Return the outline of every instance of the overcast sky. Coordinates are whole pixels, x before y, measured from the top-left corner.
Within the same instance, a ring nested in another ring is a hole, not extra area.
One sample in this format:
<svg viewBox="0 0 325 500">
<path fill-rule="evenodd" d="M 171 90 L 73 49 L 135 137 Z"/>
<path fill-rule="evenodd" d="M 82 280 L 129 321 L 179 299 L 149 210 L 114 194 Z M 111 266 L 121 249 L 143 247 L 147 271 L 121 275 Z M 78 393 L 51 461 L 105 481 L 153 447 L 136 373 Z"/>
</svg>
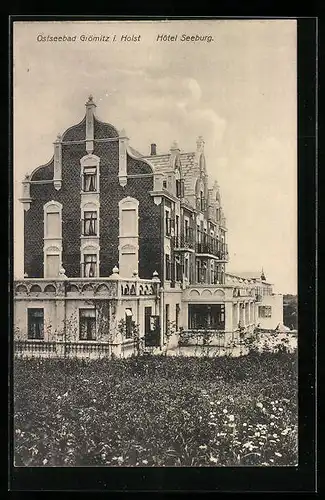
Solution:
<svg viewBox="0 0 325 500">
<path fill-rule="evenodd" d="M 14 23 L 14 122 L 15 236 L 14 259 L 15 277 L 23 276 L 23 211 L 18 199 L 21 195 L 21 179 L 37 166 L 49 161 L 53 153 L 53 142 L 57 135 L 83 118 L 88 95 L 93 93 L 98 118 L 126 131 L 130 139 L 130 145 L 144 154 L 149 154 L 150 143 L 156 142 L 158 154 L 168 151 L 173 140 L 177 140 L 182 151 L 193 151 L 196 147 L 196 137 L 204 136 L 207 166 L 212 184 L 215 179 L 219 182 L 222 201 L 227 219 L 230 260 L 228 271 L 257 271 L 263 266 L 267 277 L 280 293 L 296 293 L 297 242 L 296 175 L 297 171 L 296 148 L 296 22 L 292 20 L 247 21 L 249 20 L 212 21 L 52 23 Z M 77 42 L 37 42 L 37 34 L 77 36 Z M 81 42 L 78 36 L 82 35 L 107 36 L 116 35 L 116 42 Z M 181 42 L 182 33 L 190 35 L 212 35 L 213 42 Z M 157 34 L 179 34 L 176 42 L 156 42 Z M 139 42 L 120 42 L 122 34 L 142 36 Z"/>
</svg>

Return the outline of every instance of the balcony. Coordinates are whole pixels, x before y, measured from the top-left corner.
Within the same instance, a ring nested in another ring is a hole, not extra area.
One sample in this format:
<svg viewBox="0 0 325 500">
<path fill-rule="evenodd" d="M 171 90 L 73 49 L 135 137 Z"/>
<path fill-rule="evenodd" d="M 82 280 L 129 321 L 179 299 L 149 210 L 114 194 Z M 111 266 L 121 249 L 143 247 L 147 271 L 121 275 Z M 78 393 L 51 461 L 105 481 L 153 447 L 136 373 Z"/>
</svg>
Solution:
<svg viewBox="0 0 325 500">
<path fill-rule="evenodd" d="M 180 236 L 175 236 L 174 239 L 174 249 L 177 251 L 185 251 L 192 250 L 194 251 L 195 246 L 195 242 L 194 238 L 193 231 L 192 229 L 188 229 L 188 231 L 184 234 Z"/>
<path fill-rule="evenodd" d="M 90 297 L 95 297 L 108 299 L 115 298 L 120 298 L 130 296 L 154 296 L 158 293 L 160 280 L 156 279 L 141 279 L 137 277 L 131 278 L 123 278 L 116 274 L 109 277 L 81 278 L 54 278 L 50 279 L 38 278 L 29 278 L 14 282 L 14 295 L 16 300 L 31 300 L 35 298 L 44 299 L 59 297 L 77 298 Z"/>
<path fill-rule="evenodd" d="M 213 237 L 204 232 L 197 231 L 197 240 L 195 248 L 198 255 L 211 255 L 215 257 L 221 261 L 228 261 L 228 245 Z"/>
</svg>

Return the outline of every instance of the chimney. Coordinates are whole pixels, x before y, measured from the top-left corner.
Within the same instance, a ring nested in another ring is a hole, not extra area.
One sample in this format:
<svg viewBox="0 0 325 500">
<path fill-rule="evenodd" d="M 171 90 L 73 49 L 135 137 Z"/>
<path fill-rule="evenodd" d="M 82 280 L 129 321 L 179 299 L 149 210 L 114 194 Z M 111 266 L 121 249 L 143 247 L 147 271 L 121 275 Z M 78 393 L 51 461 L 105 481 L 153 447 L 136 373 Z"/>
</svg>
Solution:
<svg viewBox="0 0 325 500">
<path fill-rule="evenodd" d="M 153 156 L 157 154 L 156 149 L 157 148 L 156 144 L 152 143 L 154 144 L 151 144 L 151 150 L 150 155 Z"/>
</svg>

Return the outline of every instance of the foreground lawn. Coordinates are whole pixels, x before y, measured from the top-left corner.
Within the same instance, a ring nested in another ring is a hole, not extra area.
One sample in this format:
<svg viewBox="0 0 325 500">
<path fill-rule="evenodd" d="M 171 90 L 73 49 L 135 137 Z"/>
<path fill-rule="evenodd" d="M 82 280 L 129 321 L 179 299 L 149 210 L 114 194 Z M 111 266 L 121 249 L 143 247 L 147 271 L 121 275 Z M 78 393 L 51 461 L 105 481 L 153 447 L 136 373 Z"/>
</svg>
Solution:
<svg viewBox="0 0 325 500">
<path fill-rule="evenodd" d="M 296 355 L 288 353 L 265 353 L 245 356 L 241 358 L 202 358 L 151 356 L 121 360 L 84 361 L 80 360 L 16 360 L 14 370 L 15 413 L 15 466 L 83 466 L 87 465 L 128 466 L 172 466 L 297 465 L 297 368 Z"/>
</svg>

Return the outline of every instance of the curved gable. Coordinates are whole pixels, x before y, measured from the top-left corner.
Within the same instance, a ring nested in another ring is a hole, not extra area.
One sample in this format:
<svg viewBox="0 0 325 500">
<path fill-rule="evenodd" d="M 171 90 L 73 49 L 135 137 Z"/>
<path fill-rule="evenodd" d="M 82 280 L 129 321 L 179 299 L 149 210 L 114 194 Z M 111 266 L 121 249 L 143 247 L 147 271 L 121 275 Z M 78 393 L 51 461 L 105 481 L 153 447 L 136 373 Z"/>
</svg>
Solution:
<svg viewBox="0 0 325 500">
<path fill-rule="evenodd" d="M 85 115 L 81 122 L 68 128 L 63 134 L 62 137 L 62 141 L 66 142 L 67 141 L 80 141 L 85 140 L 86 136 L 86 118 Z"/>
<path fill-rule="evenodd" d="M 99 121 L 95 116 L 94 119 L 94 140 L 98 139 L 115 138 L 119 137 L 119 133 L 118 133 L 117 129 L 110 124 Z"/>
<path fill-rule="evenodd" d="M 52 180 L 54 175 L 54 156 L 52 156 L 51 160 L 46 164 L 39 166 L 31 173 L 30 178 L 31 181 L 48 180 Z"/>
</svg>

